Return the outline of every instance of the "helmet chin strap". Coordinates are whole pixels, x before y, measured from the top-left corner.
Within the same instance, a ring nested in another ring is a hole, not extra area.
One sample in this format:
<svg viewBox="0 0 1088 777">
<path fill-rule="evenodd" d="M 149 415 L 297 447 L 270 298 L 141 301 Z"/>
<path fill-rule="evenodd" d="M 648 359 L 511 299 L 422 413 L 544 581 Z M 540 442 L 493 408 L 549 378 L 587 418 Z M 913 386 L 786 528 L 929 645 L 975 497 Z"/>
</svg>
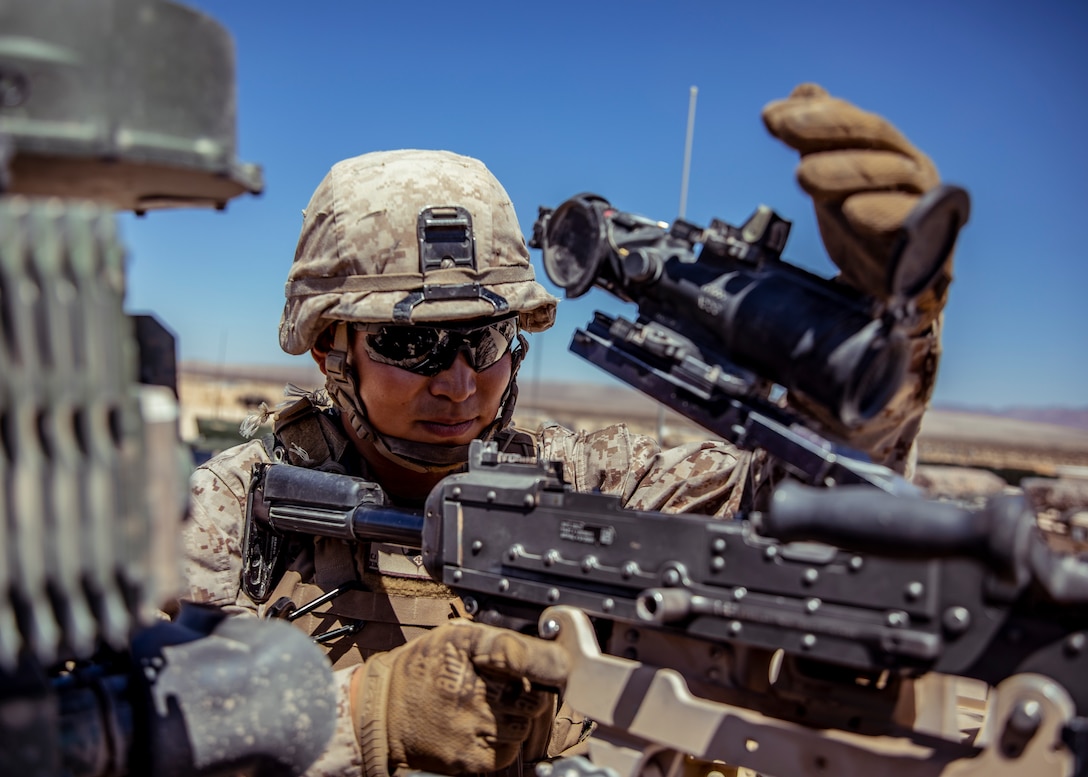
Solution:
<svg viewBox="0 0 1088 777">
<path fill-rule="evenodd" d="M 380 433 L 369 421 L 365 407 L 359 395 L 356 368 L 353 362 L 349 339 L 350 328 L 344 321 L 334 324 L 334 344 L 326 358 L 326 388 L 333 401 L 347 420 L 355 434 L 362 439 L 370 441 L 381 455 L 408 470 L 421 473 L 442 473 L 454 471 L 468 462 L 469 444 L 450 446 L 417 442 Z M 488 440 L 510 423 L 518 394 L 516 380 L 518 371 L 529 344 L 519 331 L 518 338 L 520 349 L 512 353 L 511 376 L 501 401 L 499 415 L 481 432 L 480 439 Z"/>
</svg>

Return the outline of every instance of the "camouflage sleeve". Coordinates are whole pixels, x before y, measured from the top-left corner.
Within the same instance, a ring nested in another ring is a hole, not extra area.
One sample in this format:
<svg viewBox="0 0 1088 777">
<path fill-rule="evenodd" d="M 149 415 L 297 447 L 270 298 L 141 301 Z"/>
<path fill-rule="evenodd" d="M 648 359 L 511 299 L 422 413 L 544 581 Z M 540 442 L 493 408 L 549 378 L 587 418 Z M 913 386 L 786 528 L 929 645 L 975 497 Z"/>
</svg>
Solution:
<svg viewBox="0 0 1088 777">
<path fill-rule="evenodd" d="M 182 575 L 181 598 L 219 605 L 232 612 L 245 611 L 256 613 L 257 605 L 240 591 L 242 554 L 241 549 L 244 526 L 246 497 L 252 466 L 256 463 L 269 460 L 262 444 L 257 440 L 226 451 L 195 470 L 190 480 L 191 491 L 189 516 L 182 528 Z"/>
<path fill-rule="evenodd" d="M 351 708 L 351 681 L 354 674 L 363 665 L 357 665 L 333 671 L 337 697 L 337 721 L 332 737 L 321 757 L 306 771 L 304 777 L 345 777 L 364 774 L 362 753 L 356 734 L 357 725 L 353 718 Z"/>
<path fill-rule="evenodd" d="M 565 480 L 578 491 L 599 491 L 620 496 L 627 508 L 668 512 L 685 512 L 731 517 L 740 508 L 759 468 L 753 466 L 753 456 L 723 441 L 702 441 L 664 450 L 650 437 L 631 433 L 625 425 L 621 424 L 592 432 L 574 432 L 558 426 L 548 426 L 540 431 L 542 455 L 546 458 L 563 462 Z"/>
<path fill-rule="evenodd" d="M 245 514 L 245 505 L 252 467 L 255 463 L 269 460 L 262 443 L 254 441 L 229 450 L 196 469 L 191 478 L 190 516 L 183 529 L 183 598 L 220 605 L 234 615 L 257 616 L 259 607 L 240 590 L 241 548 Z M 349 667 L 333 672 L 337 696 L 338 718 L 332 739 L 320 759 L 307 770 L 306 777 L 339 777 L 362 773 L 362 759 L 351 715 L 349 690 L 353 673 L 359 667 Z"/>
</svg>

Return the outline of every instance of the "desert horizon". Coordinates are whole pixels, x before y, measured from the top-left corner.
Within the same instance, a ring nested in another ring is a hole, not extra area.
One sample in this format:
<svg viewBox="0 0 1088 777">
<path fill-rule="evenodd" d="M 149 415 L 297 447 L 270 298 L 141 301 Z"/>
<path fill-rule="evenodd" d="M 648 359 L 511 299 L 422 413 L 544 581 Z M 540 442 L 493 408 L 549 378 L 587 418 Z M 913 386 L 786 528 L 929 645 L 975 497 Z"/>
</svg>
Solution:
<svg viewBox="0 0 1088 777">
<path fill-rule="evenodd" d="M 1088 468 L 1088 408 L 1036 408 L 1020 407 L 1004 409 L 934 406 L 925 416 L 919 438 L 919 462 L 1015 471 L 1051 476 Z M 555 422 L 573 429 L 595 429 L 623 420 L 636 432 L 661 436 L 667 445 L 708 437 L 710 433 L 669 409 L 662 411 L 654 400 L 632 388 L 616 384 L 545 380 L 522 382 L 514 421 L 529 429 L 546 422 Z M 178 367 L 182 438 L 192 441 L 198 438 L 197 418 L 239 423 L 263 402 L 271 408 L 284 400 L 284 385 L 291 384 L 310 391 L 323 386 L 323 377 L 316 366 L 213 365 L 199 362 L 182 362 Z"/>
</svg>

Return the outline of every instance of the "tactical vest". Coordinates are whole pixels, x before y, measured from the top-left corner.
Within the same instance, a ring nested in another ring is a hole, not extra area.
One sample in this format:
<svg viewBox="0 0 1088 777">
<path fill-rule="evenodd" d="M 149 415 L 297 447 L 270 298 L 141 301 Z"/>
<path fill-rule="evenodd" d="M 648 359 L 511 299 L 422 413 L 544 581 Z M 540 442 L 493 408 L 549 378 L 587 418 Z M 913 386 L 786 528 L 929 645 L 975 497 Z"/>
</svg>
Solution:
<svg viewBox="0 0 1088 777">
<path fill-rule="evenodd" d="M 334 538 L 293 536 L 292 543 L 293 557 L 261 609 L 262 616 L 287 618 L 323 645 L 335 670 L 356 665 L 373 655 L 390 650 L 453 618 L 470 618 L 460 598 L 449 588 L 432 580 L 422 565 L 421 550 L 388 544 L 348 542 Z M 273 432 L 264 441 L 273 460 L 300 466 L 346 473 L 367 476 L 364 462 L 353 463 L 355 452 L 333 412 L 321 410 L 305 398 L 280 413 Z M 521 762 L 500 773 L 517 775 L 531 763 L 569 750 L 588 736 L 590 724 L 570 710 L 561 708 L 552 726 L 536 726 L 522 750 Z M 525 456 L 537 456 L 536 440 L 530 433 L 510 428 L 495 435 L 501 450 Z"/>
</svg>

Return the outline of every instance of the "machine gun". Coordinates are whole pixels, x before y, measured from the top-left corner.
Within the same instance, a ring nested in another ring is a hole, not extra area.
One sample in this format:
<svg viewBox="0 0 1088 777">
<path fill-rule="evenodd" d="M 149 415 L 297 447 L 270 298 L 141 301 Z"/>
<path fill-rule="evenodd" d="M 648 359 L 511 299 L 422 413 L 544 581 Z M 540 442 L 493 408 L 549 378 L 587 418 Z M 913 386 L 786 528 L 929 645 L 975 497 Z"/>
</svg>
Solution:
<svg viewBox="0 0 1088 777">
<path fill-rule="evenodd" d="M 554 464 L 523 460 L 478 441 L 472 447 L 468 472 L 448 476 L 432 491 L 422 514 L 389 507 L 379 487 L 362 479 L 280 464 L 258 464 L 251 487 L 245 543 L 246 590 L 259 594 L 254 560 L 270 558 L 253 545 L 298 533 L 420 546 L 428 574 L 457 591 L 477 620 L 559 640 L 569 652 L 573 668 L 564 698 L 599 725 L 590 745 L 593 765 L 630 777 L 656 767 L 672 775 L 686 755 L 750 768 L 768 775 L 874 774 L 934 775 L 999 774 L 1084 774 L 1088 729 L 1088 562 L 1050 550 L 1023 495 L 1000 495 L 978 511 L 858 485 L 823 490 L 786 482 L 776 490 L 769 510 L 728 520 L 625 510 L 613 495 L 572 492 Z M 949 688 L 968 677 L 992 689 L 978 736 L 959 734 Z"/>
<path fill-rule="evenodd" d="M 125 250 L 117 236 L 114 209 L 146 210 L 183 205 L 220 206 L 241 193 L 261 191 L 260 169 L 234 159 L 233 45 L 225 29 L 201 14 L 165 0 L 39 0 L 4 4 L 0 56 L 0 490 L 0 774 L 30 777 L 219 774 L 282 775 L 301 772 L 320 755 L 336 721 L 331 672 L 323 656 L 302 634 L 283 624 L 228 619 L 214 607 L 186 606 L 172 623 L 160 620 L 156 610 L 174 597 L 180 554 L 175 541 L 186 510 L 186 462 L 179 439 L 174 336 L 152 316 L 127 316 L 123 310 Z"/>
</svg>

